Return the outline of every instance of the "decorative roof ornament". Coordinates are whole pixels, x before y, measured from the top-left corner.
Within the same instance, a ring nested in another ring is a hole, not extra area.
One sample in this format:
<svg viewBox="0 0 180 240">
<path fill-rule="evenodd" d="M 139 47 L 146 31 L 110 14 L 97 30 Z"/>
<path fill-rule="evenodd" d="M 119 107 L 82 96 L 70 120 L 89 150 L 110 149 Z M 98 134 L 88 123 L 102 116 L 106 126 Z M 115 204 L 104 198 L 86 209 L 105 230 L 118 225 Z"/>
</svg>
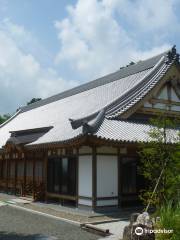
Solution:
<svg viewBox="0 0 180 240">
<path fill-rule="evenodd" d="M 176 60 L 174 61 L 179 63 L 179 55 L 176 50 L 176 45 L 174 45 L 171 50 L 167 53 L 167 58 L 166 63 L 168 64 L 172 62 L 174 60 Z"/>
<path fill-rule="evenodd" d="M 177 52 L 176 57 L 176 62 L 179 63 L 180 57 L 180 56 Z"/>
<path fill-rule="evenodd" d="M 73 119 L 69 119 L 70 123 L 71 123 L 72 129 L 76 129 L 80 127 L 82 127 L 82 131 L 84 134 L 93 133 L 96 131 L 101 124 L 104 119 L 105 115 L 105 110 L 104 108 L 100 110 L 96 115 L 94 113 L 93 115 L 86 118 L 75 120 Z"/>
</svg>

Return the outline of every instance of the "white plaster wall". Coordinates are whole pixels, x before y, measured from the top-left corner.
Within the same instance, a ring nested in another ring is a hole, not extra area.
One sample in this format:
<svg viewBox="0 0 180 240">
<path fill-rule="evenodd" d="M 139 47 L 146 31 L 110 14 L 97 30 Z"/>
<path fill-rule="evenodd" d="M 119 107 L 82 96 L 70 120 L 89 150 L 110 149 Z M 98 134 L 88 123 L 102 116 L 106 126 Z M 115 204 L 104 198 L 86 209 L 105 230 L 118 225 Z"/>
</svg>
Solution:
<svg viewBox="0 0 180 240">
<path fill-rule="evenodd" d="M 92 197 L 92 155 L 87 155 L 83 156 L 79 156 L 79 177 L 78 181 L 79 185 L 79 196 Z"/>
<path fill-rule="evenodd" d="M 154 103 L 154 108 L 158 109 L 162 109 L 165 110 L 167 108 L 165 104 L 161 103 L 156 103 L 155 105 Z"/>
<path fill-rule="evenodd" d="M 180 111 L 180 106 L 171 105 L 171 110 L 174 111 Z"/>
<path fill-rule="evenodd" d="M 78 203 L 82 205 L 91 206 L 92 206 L 92 200 L 88 199 L 79 199 L 79 202 Z"/>
<path fill-rule="evenodd" d="M 168 99 L 168 95 L 167 86 L 165 86 L 161 91 L 158 97 L 160 99 L 166 99 L 164 100 Z"/>
<path fill-rule="evenodd" d="M 180 101 L 174 90 L 174 89 L 171 88 L 171 100 L 176 102 L 180 102 Z"/>
<path fill-rule="evenodd" d="M 97 206 L 117 206 L 118 204 L 118 200 L 116 199 L 112 199 L 114 200 L 98 200 L 97 202 Z"/>
<path fill-rule="evenodd" d="M 118 196 L 118 164 L 117 166 L 118 161 L 117 156 L 111 156 L 97 155 L 97 197 L 109 197 Z"/>
</svg>

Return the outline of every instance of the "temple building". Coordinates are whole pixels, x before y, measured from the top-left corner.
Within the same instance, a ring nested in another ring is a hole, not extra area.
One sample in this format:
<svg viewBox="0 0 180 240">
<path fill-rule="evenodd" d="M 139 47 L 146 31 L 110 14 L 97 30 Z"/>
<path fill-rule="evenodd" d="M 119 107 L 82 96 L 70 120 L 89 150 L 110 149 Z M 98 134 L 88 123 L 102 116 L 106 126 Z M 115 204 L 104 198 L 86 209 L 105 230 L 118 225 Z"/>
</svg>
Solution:
<svg viewBox="0 0 180 240">
<path fill-rule="evenodd" d="M 180 70 L 179 57 L 174 46 L 173 48 L 161 54 L 120 69 L 113 73 L 56 95 L 21 108 L 14 116 L 0 126 L 0 191 L 25 196 L 32 196 L 36 200 L 58 200 L 64 205 L 69 204 L 81 208 L 97 209 L 110 206 L 115 207 L 128 206 L 137 203 L 139 191 L 143 188 L 144 182 L 142 177 L 138 173 L 137 168 L 139 164 L 138 147 L 140 143 L 149 141 L 148 131 L 152 128 L 148 120 L 152 117 L 164 112 L 172 118 L 180 118 Z"/>
</svg>

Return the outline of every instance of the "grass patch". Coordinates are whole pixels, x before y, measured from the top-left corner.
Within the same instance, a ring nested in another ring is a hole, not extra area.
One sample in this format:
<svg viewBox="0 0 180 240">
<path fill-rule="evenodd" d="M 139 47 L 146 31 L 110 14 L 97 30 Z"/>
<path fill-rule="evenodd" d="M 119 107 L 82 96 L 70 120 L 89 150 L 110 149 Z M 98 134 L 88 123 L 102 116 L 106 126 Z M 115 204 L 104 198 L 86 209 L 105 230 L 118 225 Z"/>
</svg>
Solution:
<svg viewBox="0 0 180 240">
<path fill-rule="evenodd" d="M 160 216 L 160 221 L 156 223 L 155 229 L 160 229 L 173 230 L 173 233 L 167 234 L 161 233 L 163 234 L 157 234 L 156 237 L 157 240 L 180 240 L 180 203 L 176 204 L 178 205 L 173 206 L 172 202 L 170 202 L 164 206 L 160 207 L 160 209 L 156 212 L 156 216 Z"/>
</svg>

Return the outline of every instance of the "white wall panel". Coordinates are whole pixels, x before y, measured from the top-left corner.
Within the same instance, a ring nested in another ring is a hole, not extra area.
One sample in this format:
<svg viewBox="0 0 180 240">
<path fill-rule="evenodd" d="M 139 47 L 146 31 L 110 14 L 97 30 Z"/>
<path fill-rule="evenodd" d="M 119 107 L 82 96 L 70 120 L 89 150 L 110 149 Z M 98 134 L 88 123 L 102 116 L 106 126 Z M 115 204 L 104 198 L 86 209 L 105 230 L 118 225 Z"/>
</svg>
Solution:
<svg viewBox="0 0 180 240">
<path fill-rule="evenodd" d="M 93 197 L 92 196 L 92 155 L 88 155 L 84 156 L 79 156 L 79 196 Z"/>
<path fill-rule="evenodd" d="M 98 200 L 97 202 L 97 206 L 117 206 L 118 204 L 118 200 L 116 199 L 112 199 L 114 200 Z"/>
<path fill-rule="evenodd" d="M 168 93 L 167 86 L 165 86 L 161 91 L 158 96 L 159 99 L 162 99 L 167 100 L 168 98 Z"/>
<path fill-rule="evenodd" d="M 110 197 L 117 196 L 118 194 L 118 173 L 117 156 L 104 156 L 97 155 L 97 197 Z"/>
<path fill-rule="evenodd" d="M 180 111 L 180 106 L 171 105 L 171 110 L 174 111 Z"/>
<path fill-rule="evenodd" d="M 176 102 L 180 102 L 180 101 L 177 95 L 176 94 L 176 93 L 172 87 L 171 90 L 171 100 Z"/>
<path fill-rule="evenodd" d="M 79 202 L 78 203 L 82 205 L 91 206 L 92 206 L 92 200 L 88 199 L 79 199 Z"/>
</svg>

